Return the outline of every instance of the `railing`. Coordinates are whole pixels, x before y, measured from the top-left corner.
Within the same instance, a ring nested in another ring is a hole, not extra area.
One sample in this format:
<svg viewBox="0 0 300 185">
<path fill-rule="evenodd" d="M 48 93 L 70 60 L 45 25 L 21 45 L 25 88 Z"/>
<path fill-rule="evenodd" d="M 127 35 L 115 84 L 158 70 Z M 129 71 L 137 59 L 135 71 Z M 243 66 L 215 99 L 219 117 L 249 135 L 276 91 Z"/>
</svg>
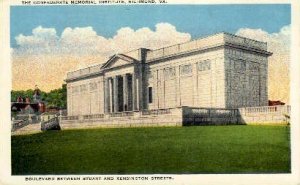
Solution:
<svg viewBox="0 0 300 185">
<path fill-rule="evenodd" d="M 250 47 L 262 50 L 267 50 L 267 43 L 254 40 L 248 38 L 242 37 L 235 35 L 229 34 L 225 34 L 224 38 L 225 42 L 231 43 L 234 44 L 241 45 L 249 47 L 250 45 Z"/>
<path fill-rule="evenodd" d="M 11 130 L 13 131 L 17 131 L 16 130 L 24 127 L 30 124 L 30 123 L 28 119 L 24 119 L 26 120 L 18 120 L 15 122 L 13 121 Z"/>
<path fill-rule="evenodd" d="M 83 119 L 100 119 L 104 118 L 104 114 L 93 114 L 91 115 L 85 115 L 84 114 Z"/>
<path fill-rule="evenodd" d="M 86 68 L 81 69 L 74 71 L 68 72 L 67 75 L 67 79 L 75 78 L 78 77 L 87 75 L 99 72 L 101 71 L 100 69 L 102 65 L 103 64 L 96 64 L 98 65 L 88 67 Z"/>
<path fill-rule="evenodd" d="M 180 121 L 184 125 L 212 125 L 235 124 L 268 123 L 275 123 L 288 122 L 291 106 L 277 106 L 255 107 L 249 107 L 236 109 L 216 108 L 209 108 L 201 107 L 203 108 L 193 107 L 183 106 L 183 107 L 160 109 L 138 111 L 120 112 L 104 114 L 85 115 L 73 116 L 61 116 L 59 120 L 71 120 L 62 123 L 95 123 L 108 123 L 112 122 L 117 123 L 120 121 L 135 122 L 141 121 L 149 119 L 163 121 L 176 120 L 181 124 Z M 112 119 L 118 117 L 121 119 Z"/>
<path fill-rule="evenodd" d="M 63 120 L 79 120 L 79 116 L 60 116 L 60 119 Z"/>
<path fill-rule="evenodd" d="M 14 119 L 17 120 L 24 120 L 29 118 L 28 114 L 19 114 L 15 116 Z"/>
<path fill-rule="evenodd" d="M 184 52 L 208 48 L 208 47 L 212 47 L 224 43 L 223 40 L 223 35 L 221 34 L 218 34 L 204 38 L 201 38 L 197 40 L 195 40 L 188 42 L 170 46 L 155 50 L 149 51 L 147 54 L 147 60 L 152 60 L 158 58 L 172 55 L 177 54 Z"/>
<path fill-rule="evenodd" d="M 267 114 L 271 113 L 278 114 L 288 114 L 289 116 L 290 112 L 291 106 L 287 105 L 281 105 L 277 106 L 271 106 L 255 107 L 251 107 L 241 108 L 239 109 L 241 113 L 242 114 L 246 115 L 253 114 Z"/>
<path fill-rule="evenodd" d="M 38 115 L 32 114 L 19 114 L 15 116 L 14 119 L 15 120 L 29 120 L 30 123 L 38 123 L 40 121 L 40 117 Z"/>
<path fill-rule="evenodd" d="M 59 116 L 60 120 L 67 121 L 76 121 L 76 120 L 80 121 L 97 120 L 110 118 L 121 117 L 139 117 L 145 115 L 158 115 L 169 114 L 171 113 L 171 109 L 156 109 L 154 110 L 146 110 L 138 112 L 131 111 L 119 112 L 115 112 L 107 114 L 97 114 L 85 115 L 67 116 Z"/>
<path fill-rule="evenodd" d="M 128 111 L 126 112 L 122 112 L 110 113 L 110 117 L 124 117 L 133 116 L 134 114 L 134 112 Z"/>
<path fill-rule="evenodd" d="M 140 113 L 143 115 L 157 115 L 166 114 L 170 114 L 171 112 L 171 110 L 169 109 L 156 109 L 152 110 L 144 110 Z"/>
<path fill-rule="evenodd" d="M 200 116 L 211 117 L 220 118 L 225 117 L 223 118 L 230 117 L 234 117 L 239 115 L 239 113 L 238 109 L 233 109 L 215 108 L 204 108 L 186 107 L 188 108 L 184 109 L 184 113 L 183 111 L 184 116 Z"/>
<path fill-rule="evenodd" d="M 33 114 L 20 114 L 16 115 L 11 121 L 12 121 L 12 129 L 10 130 L 15 131 L 26 126 L 30 124 L 36 124 L 40 122 L 40 116 Z"/>
<path fill-rule="evenodd" d="M 74 116 L 60 116 L 60 120 L 71 120 L 69 121 L 74 120 L 93 120 L 102 119 L 104 118 L 104 114 L 93 114 L 89 115 L 85 115 L 79 116 L 80 115 Z"/>
<path fill-rule="evenodd" d="M 238 109 L 234 109 L 214 108 L 206 108 L 188 107 L 184 107 L 183 110 L 183 125 L 208 125 L 221 124 L 219 125 L 228 124 L 237 124 L 239 120 L 240 116 Z"/>
<path fill-rule="evenodd" d="M 149 51 L 147 54 L 147 60 L 151 60 L 182 53 L 196 50 L 205 49 L 218 46 L 227 43 L 258 49 L 267 51 L 267 44 L 263 42 L 258 41 L 242 37 L 226 33 L 221 33 L 219 34 L 218 34 L 195 40 L 188 42 L 170 46 L 155 50 Z"/>
</svg>

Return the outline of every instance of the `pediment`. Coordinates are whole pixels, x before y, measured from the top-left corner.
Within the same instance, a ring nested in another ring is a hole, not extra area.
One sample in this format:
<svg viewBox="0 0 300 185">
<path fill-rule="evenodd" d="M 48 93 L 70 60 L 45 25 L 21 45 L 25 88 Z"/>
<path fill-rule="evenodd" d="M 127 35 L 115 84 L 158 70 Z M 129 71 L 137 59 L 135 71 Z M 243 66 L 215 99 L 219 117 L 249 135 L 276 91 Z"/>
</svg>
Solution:
<svg viewBox="0 0 300 185">
<path fill-rule="evenodd" d="M 119 55 L 115 55 L 110 58 L 101 68 L 104 69 L 109 68 L 113 68 L 122 66 L 130 64 L 134 64 L 135 62 L 139 62 L 133 58 L 122 54 L 117 54 Z"/>
</svg>

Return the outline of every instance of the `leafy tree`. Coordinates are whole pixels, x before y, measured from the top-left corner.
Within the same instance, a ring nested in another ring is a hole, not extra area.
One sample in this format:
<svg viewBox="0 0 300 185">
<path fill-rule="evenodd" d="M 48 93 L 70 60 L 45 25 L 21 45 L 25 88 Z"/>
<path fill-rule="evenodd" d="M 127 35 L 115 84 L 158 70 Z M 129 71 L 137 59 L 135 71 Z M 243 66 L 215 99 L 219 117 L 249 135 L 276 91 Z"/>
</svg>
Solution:
<svg viewBox="0 0 300 185">
<path fill-rule="evenodd" d="M 57 107 L 65 109 L 67 106 L 66 87 L 65 83 L 61 88 L 53 90 L 52 90 L 48 93 L 46 98 L 47 106 L 48 107 Z"/>
<path fill-rule="evenodd" d="M 16 91 L 12 91 L 11 94 L 11 100 L 12 102 L 16 102 L 18 97 L 21 96 L 23 98 L 29 97 L 31 100 L 33 97 L 33 91 L 34 90 L 30 89 L 25 91 L 24 90 Z"/>
<path fill-rule="evenodd" d="M 57 107 L 63 109 L 65 109 L 67 106 L 67 99 L 66 94 L 67 96 L 66 88 L 66 84 L 64 84 L 63 83 L 62 88 L 60 88 L 52 90 L 49 92 L 40 91 L 41 100 L 46 102 L 46 106 L 49 108 L 50 107 Z M 30 89 L 29 89 L 25 91 L 23 90 L 16 91 L 12 90 L 11 93 L 11 102 L 16 102 L 18 97 L 20 96 L 23 98 L 29 97 L 32 101 L 33 99 L 33 94 L 34 90 Z"/>
</svg>

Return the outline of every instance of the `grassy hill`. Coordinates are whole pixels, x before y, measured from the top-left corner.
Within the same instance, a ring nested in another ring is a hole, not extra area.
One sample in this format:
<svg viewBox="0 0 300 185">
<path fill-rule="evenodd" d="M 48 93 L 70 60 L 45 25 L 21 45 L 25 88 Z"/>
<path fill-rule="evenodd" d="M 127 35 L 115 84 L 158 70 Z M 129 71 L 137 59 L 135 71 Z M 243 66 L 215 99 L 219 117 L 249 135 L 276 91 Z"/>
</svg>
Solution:
<svg viewBox="0 0 300 185">
<path fill-rule="evenodd" d="M 103 129 L 81 130 L 51 131 L 43 133 L 24 136 L 12 136 L 12 174 L 16 175 L 23 174 L 141 174 L 164 173 L 173 174 L 192 173 L 196 174 L 201 173 L 283 173 L 290 172 L 290 152 L 289 127 L 283 126 L 204 126 L 200 127 L 174 127 L 140 128 Z"/>
</svg>

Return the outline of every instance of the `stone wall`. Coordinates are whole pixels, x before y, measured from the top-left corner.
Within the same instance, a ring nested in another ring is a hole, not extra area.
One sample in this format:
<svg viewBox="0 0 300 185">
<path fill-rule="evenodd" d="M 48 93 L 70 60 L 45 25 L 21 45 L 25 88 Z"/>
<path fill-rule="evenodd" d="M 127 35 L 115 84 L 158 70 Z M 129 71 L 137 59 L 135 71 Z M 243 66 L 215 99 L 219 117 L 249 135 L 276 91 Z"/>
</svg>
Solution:
<svg viewBox="0 0 300 185">
<path fill-rule="evenodd" d="M 99 77 L 85 79 L 78 81 L 72 82 L 67 84 L 67 93 L 68 111 L 68 115 L 73 116 L 71 115 L 76 115 L 95 114 L 104 113 L 104 93 L 103 88 L 104 90 L 103 76 L 97 76 Z"/>
<path fill-rule="evenodd" d="M 175 108 L 131 112 L 123 112 L 107 114 L 84 115 L 74 116 L 60 116 L 60 125 L 61 129 L 88 128 L 97 128 L 136 127 L 163 126 L 180 126 L 203 125 L 228 125 L 245 124 L 249 125 L 256 124 L 287 124 L 289 120 L 290 110 L 290 106 L 255 107 L 242 108 L 238 109 L 212 108 L 203 108 L 182 106 Z"/>
<path fill-rule="evenodd" d="M 189 55 L 182 57 L 148 63 L 147 74 L 147 86 L 152 88 L 153 99 L 152 103 L 147 102 L 149 110 L 150 109 L 169 108 L 183 106 L 206 107 L 216 107 L 225 108 L 225 97 L 224 86 L 225 82 L 224 67 L 224 49 L 219 49 L 217 50 L 209 51 L 204 53 L 200 53 L 189 56 Z M 143 95 L 149 96 L 148 91 Z"/>
<path fill-rule="evenodd" d="M 288 124 L 290 120 L 290 111 L 291 107 L 289 106 L 266 106 L 262 107 L 255 107 L 239 108 L 240 116 L 241 114 L 240 123 L 247 124 Z"/>
<path fill-rule="evenodd" d="M 182 107 L 183 117 L 183 124 L 184 126 L 195 125 L 225 125 L 240 124 L 239 119 L 240 121 L 240 115 L 238 109 L 232 109 L 212 108 L 206 108 L 186 107 Z"/>
<path fill-rule="evenodd" d="M 226 99 L 226 108 L 252 107 L 255 106 L 267 106 L 268 104 L 267 80 L 268 72 L 268 68 L 267 57 L 257 54 L 246 51 L 233 48 L 225 48 L 225 65 L 226 83 L 225 87 Z"/>
<path fill-rule="evenodd" d="M 91 115 L 79 116 L 66 116 L 60 117 L 60 125 L 61 129 L 65 129 L 88 128 L 109 128 L 132 127 L 136 127 L 171 126 L 182 126 L 182 110 L 179 108 L 175 108 L 173 109 L 164 109 L 148 111 L 138 112 L 125 112 L 106 114 Z"/>
<path fill-rule="evenodd" d="M 289 121 L 290 113 L 290 106 L 265 106 L 261 107 L 247 107 L 236 109 L 207 108 L 187 107 L 182 107 L 183 117 L 183 125 L 207 125 L 240 124 L 245 124 L 249 125 L 258 124 L 288 124 L 290 120 Z"/>
</svg>

